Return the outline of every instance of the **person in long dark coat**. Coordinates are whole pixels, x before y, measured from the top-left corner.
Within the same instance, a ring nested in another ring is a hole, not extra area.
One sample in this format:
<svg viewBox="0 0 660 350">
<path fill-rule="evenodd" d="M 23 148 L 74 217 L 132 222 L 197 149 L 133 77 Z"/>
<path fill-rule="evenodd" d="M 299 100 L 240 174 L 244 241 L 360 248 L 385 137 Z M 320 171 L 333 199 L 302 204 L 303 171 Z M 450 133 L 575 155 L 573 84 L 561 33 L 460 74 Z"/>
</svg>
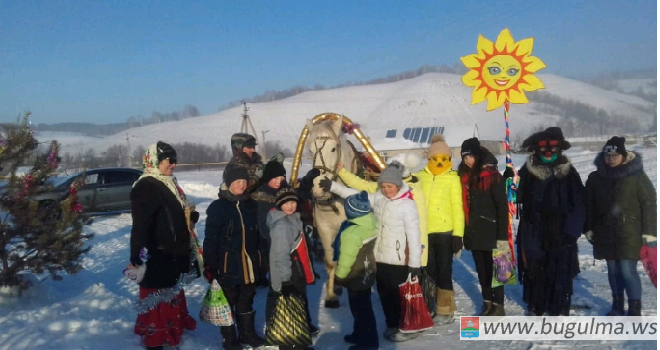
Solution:
<svg viewBox="0 0 660 350">
<path fill-rule="evenodd" d="M 238 329 L 238 338 L 234 326 L 220 327 L 224 349 L 241 349 L 240 342 L 255 347 L 262 346 L 265 342 L 255 332 L 255 314 L 253 303 L 256 292 L 256 283 L 263 272 L 265 243 L 259 232 L 257 217 L 257 204 L 246 192 L 249 175 L 244 167 L 228 165 L 223 174 L 224 183 L 221 187 L 217 199 L 210 204 L 207 210 L 207 216 L 203 246 L 203 254 L 205 265 L 205 276 L 210 282 L 214 279 L 218 281 L 233 311 Z"/>
<path fill-rule="evenodd" d="M 504 286 L 492 287 L 493 269 L 493 249 L 509 251 L 508 236 L 508 207 L 506 189 L 506 184 L 497 168 L 497 159 L 485 148 L 480 146 L 478 138 L 471 138 L 463 142 L 461 149 L 462 161 L 458 168 L 458 173 L 461 178 L 463 192 L 463 205 L 466 223 L 464 239 L 464 247 L 472 252 L 484 302 L 479 316 L 504 316 Z"/>
<path fill-rule="evenodd" d="M 573 280 L 579 273 L 577 240 L 583 231 L 585 220 L 585 212 L 583 198 L 584 186 L 578 173 L 569 160 L 561 153 L 570 148 L 570 143 L 564 139 L 561 129 L 557 127 L 552 127 L 532 135 L 523 142 L 523 148 L 532 153 L 519 172 L 520 180 L 517 192 L 517 201 L 520 213 L 520 220 L 517 237 L 519 280 L 523 287 L 523 299 L 527 306 L 529 315 L 542 315 L 547 312 L 552 316 L 569 315 L 573 289 Z"/>
<path fill-rule="evenodd" d="M 641 282 L 637 269 L 637 263 L 640 259 L 640 252 L 642 245 L 655 246 L 657 231 L 657 198 L 656 191 L 652 183 L 644 172 L 642 159 L 639 153 L 626 151 L 624 138 L 615 136 L 609 140 L 594 162 L 598 169 L 590 174 L 586 183 L 585 201 L 587 210 L 586 237 L 593 245 L 594 258 L 607 260 L 608 276 L 613 298 L 612 307 L 607 316 L 624 316 L 624 289 L 628 297 L 628 316 L 641 316 L 641 307 L 642 289 Z"/>
<path fill-rule="evenodd" d="M 184 329 L 192 330 L 196 329 L 196 322 L 188 313 L 183 285 L 192 281 L 196 276 L 191 269 L 191 238 L 184 209 L 185 203 L 185 195 L 178 185 L 172 174 L 177 162 L 176 152 L 172 146 L 160 141 L 149 146 L 143 158 L 144 173 L 134 184 L 130 194 L 132 223 L 130 239 L 130 264 L 127 269 L 146 269 L 140 283 L 138 310 L 138 315 L 134 329 L 135 333 L 144 336 L 144 345 L 151 350 L 163 350 L 163 345 L 178 346 Z"/>
</svg>

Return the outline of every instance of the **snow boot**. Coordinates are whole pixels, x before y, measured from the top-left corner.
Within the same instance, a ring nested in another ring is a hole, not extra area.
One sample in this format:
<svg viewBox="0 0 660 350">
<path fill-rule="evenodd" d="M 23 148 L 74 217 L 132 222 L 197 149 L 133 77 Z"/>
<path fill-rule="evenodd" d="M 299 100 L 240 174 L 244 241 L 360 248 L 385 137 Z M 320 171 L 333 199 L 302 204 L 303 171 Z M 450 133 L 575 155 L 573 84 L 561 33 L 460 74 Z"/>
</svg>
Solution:
<svg viewBox="0 0 660 350">
<path fill-rule="evenodd" d="M 312 336 L 318 335 L 320 333 L 320 329 L 316 326 L 311 323 L 309 323 L 309 331 Z"/>
<path fill-rule="evenodd" d="M 146 347 L 147 350 L 163 350 L 163 346 L 162 345 L 160 346 Z"/>
<path fill-rule="evenodd" d="M 625 315 L 624 306 L 624 294 L 622 293 L 620 294 L 615 294 L 611 297 L 613 298 L 611 310 L 605 315 L 607 316 L 623 316 Z"/>
<path fill-rule="evenodd" d="M 447 290 L 438 288 L 436 294 L 436 315 L 432 318 L 437 326 L 447 324 L 454 322 L 454 313 L 457 309 L 454 299 L 455 294 L 453 290 Z"/>
<path fill-rule="evenodd" d="M 627 316 L 642 316 L 641 313 L 642 306 L 641 304 L 641 300 L 628 300 L 628 311 Z"/>
<path fill-rule="evenodd" d="M 255 316 L 256 312 L 254 310 L 248 313 L 238 314 L 238 339 L 239 343 L 246 344 L 254 348 L 262 346 L 265 344 L 265 340 L 259 337 L 256 332 L 255 327 Z"/>
<path fill-rule="evenodd" d="M 351 344 L 357 344 L 357 335 L 354 333 L 344 336 L 344 342 Z"/>
<path fill-rule="evenodd" d="M 242 346 L 239 343 L 236 334 L 235 326 L 231 326 L 221 326 L 220 331 L 222 335 L 222 345 L 224 349 L 231 350 L 242 350 Z"/>
<path fill-rule="evenodd" d="M 418 337 L 419 337 L 420 333 L 403 333 L 399 331 L 397 331 L 397 332 L 390 336 L 388 339 L 394 342 L 403 342 L 414 339 Z"/>
<path fill-rule="evenodd" d="M 562 300 L 562 305 L 560 309 L 560 316 L 570 316 L 570 311 L 572 299 L 572 295 L 565 295 Z"/>
<path fill-rule="evenodd" d="M 485 315 L 482 316 L 505 316 L 504 306 L 503 304 L 493 303 L 492 302 L 492 307 L 489 312 Z"/>
<path fill-rule="evenodd" d="M 492 309 L 493 305 L 492 301 L 484 301 L 483 305 L 478 315 L 475 316 L 487 316 L 487 315 L 490 311 Z"/>
<path fill-rule="evenodd" d="M 387 339 L 388 339 L 396 333 L 398 332 L 398 328 L 387 328 L 383 335 L 384 338 Z"/>
<path fill-rule="evenodd" d="M 377 350 L 380 348 L 378 347 L 368 347 L 357 345 L 353 345 L 349 347 L 348 350 Z"/>
</svg>

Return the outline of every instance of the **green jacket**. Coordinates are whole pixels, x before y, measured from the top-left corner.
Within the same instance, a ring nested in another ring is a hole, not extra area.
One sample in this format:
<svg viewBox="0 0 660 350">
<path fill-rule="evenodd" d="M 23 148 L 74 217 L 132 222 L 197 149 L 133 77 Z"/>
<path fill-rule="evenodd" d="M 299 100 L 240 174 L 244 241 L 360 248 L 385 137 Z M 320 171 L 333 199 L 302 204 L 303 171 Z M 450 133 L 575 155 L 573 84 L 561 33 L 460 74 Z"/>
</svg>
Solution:
<svg viewBox="0 0 660 350">
<path fill-rule="evenodd" d="M 374 214 L 370 212 L 369 214 L 348 221 L 351 225 L 346 228 L 341 234 L 340 241 L 340 252 L 337 267 L 335 273 L 337 278 L 344 280 L 343 285 L 348 288 L 357 290 L 369 288 L 372 286 L 375 280 L 376 266 L 376 261 L 374 253 L 374 248 L 376 240 L 376 220 Z"/>
<path fill-rule="evenodd" d="M 633 152 L 628 152 L 624 163 L 614 168 L 605 165 L 602 152 L 594 162 L 598 169 L 590 174 L 586 183 L 585 202 L 587 213 L 586 231 L 593 231 L 593 254 L 596 259 L 619 260 L 639 260 L 642 243 L 642 235 L 657 236 L 657 197 L 655 188 L 643 170 L 643 163 L 640 155 Z"/>
</svg>

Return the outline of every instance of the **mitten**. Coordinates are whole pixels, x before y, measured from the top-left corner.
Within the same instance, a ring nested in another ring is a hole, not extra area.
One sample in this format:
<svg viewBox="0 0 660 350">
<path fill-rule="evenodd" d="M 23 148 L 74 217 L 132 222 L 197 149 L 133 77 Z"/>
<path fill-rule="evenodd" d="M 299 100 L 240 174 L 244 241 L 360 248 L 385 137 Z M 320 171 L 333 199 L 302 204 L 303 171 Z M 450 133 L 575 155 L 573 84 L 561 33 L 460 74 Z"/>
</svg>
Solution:
<svg viewBox="0 0 660 350">
<path fill-rule="evenodd" d="M 320 176 L 320 170 L 318 169 L 311 169 L 300 181 L 300 185 L 299 189 L 305 193 L 309 193 L 311 190 L 313 186 L 313 181 L 316 177 Z"/>
<path fill-rule="evenodd" d="M 655 248 L 657 245 L 657 238 L 656 236 L 648 235 L 644 235 L 642 236 L 643 240 L 643 244 L 646 246 L 650 248 Z"/>
<path fill-rule="evenodd" d="M 219 283 L 219 275 L 217 270 L 216 269 L 212 269 L 210 266 L 206 265 L 204 268 L 204 276 L 206 280 L 211 284 L 214 279 L 217 280 Z"/>
<path fill-rule="evenodd" d="M 196 224 L 198 222 L 200 214 L 196 211 L 192 211 L 190 214 L 190 221 L 194 224 Z"/>
<path fill-rule="evenodd" d="M 332 185 L 332 181 L 326 178 L 320 180 L 319 185 L 321 189 L 323 189 L 324 192 L 330 192 Z"/>
<path fill-rule="evenodd" d="M 452 250 L 456 258 L 460 258 L 462 252 L 463 246 L 463 242 L 462 237 L 456 236 L 452 236 Z"/>
<path fill-rule="evenodd" d="M 593 231 L 590 230 L 585 233 L 585 236 L 589 243 L 593 245 L 594 244 L 593 237 Z"/>
<path fill-rule="evenodd" d="M 294 288 L 291 282 L 290 281 L 286 281 L 282 283 L 280 291 L 280 294 L 284 296 L 289 296 L 294 290 Z"/>
<path fill-rule="evenodd" d="M 418 281 L 421 275 L 421 267 L 408 267 L 408 271 L 413 279 L 417 277 Z"/>
<path fill-rule="evenodd" d="M 512 167 L 507 166 L 503 174 L 503 177 L 506 178 L 513 178 L 514 176 L 514 172 Z"/>
</svg>

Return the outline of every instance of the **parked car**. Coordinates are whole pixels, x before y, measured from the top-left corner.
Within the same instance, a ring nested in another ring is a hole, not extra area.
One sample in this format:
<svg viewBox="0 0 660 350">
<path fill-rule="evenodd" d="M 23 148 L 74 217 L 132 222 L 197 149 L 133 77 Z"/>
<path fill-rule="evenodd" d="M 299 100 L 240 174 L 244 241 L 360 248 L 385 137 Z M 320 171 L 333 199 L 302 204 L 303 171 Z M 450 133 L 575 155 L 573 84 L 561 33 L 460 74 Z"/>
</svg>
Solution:
<svg viewBox="0 0 660 350">
<path fill-rule="evenodd" d="M 76 180 L 84 176 L 84 184 L 78 191 L 78 199 L 83 208 L 83 212 L 91 213 L 112 212 L 130 211 L 131 206 L 130 199 L 130 193 L 133 183 L 143 174 L 142 170 L 127 168 L 101 168 L 88 170 L 86 172 L 63 178 L 53 184 L 55 188 L 55 191 L 43 194 L 35 198 L 39 203 L 40 206 L 46 206 L 54 204 L 63 199 L 72 183 Z"/>
</svg>

